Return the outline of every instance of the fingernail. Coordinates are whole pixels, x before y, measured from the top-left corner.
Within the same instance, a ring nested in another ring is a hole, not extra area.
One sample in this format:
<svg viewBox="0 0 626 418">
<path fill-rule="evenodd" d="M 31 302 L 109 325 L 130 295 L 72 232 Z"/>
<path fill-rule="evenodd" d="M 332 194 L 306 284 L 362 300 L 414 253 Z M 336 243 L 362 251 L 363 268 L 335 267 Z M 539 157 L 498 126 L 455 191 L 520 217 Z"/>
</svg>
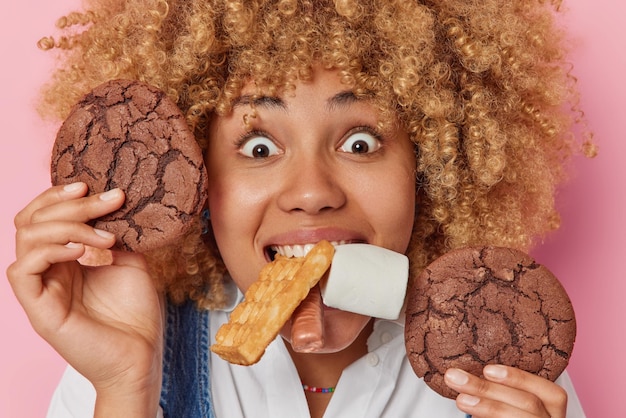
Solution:
<svg viewBox="0 0 626 418">
<path fill-rule="evenodd" d="M 73 242 L 69 242 L 64 246 L 69 249 L 74 249 L 78 248 L 82 246 L 82 244 Z"/>
<path fill-rule="evenodd" d="M 452 368 L 447 370 L 445 374 L 445 378 L 450 382 L 456 385 L 463 385 L 467 383 L 470 377 L 464 371 L 457 369 Z"/>
<path fill-rule="evenodd" d="M 461 394 L 457 396 L 457 402 L 466 406 L 474 406 L 478 404 L 480 400 L 481 399 L 474 396 L 466 394 Z"/>
<path fill-rule="evenodd" d="M 84 183 L 80 182 L 76 182 L 64 186 L 63 189 L 66 192 L 71 193 L 77 191 L 82 188 Z"/>
<path fill-rule="evenodd" d="M 506 368 L 502 366 L 498 365 L 486 365 L 483 371 L 483 374 L 488 377 L 496 379 L 504 379 L 506 378 L 508 373 Z"/>
<path fill-rule="evenodd" d="M 98 235 L 104 238 L 109 239 L 114 237 L 114 234 L 107 231 L 95 228 L 94 227 L 94 232 Z"/>
<path fill-rule="evenodd" d="M 103 193 L 99 196 L 100 199 L 104 201 L 108 201 L 113 199 L 119 196 L 120 190 L 121 189 L 116 188 Z"/>
</svg>

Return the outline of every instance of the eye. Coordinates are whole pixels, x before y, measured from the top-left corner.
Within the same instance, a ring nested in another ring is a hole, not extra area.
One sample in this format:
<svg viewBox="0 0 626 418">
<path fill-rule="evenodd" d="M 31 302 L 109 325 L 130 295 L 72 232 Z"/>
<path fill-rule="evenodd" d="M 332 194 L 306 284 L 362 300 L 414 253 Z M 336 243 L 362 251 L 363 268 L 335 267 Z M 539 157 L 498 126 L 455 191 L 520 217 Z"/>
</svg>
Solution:
<svg viewBox="0 0 626 418">
<path fill-rule="evenodd" d="M 349 136 L 340 147 L 340 151 L 357 154 L 366 154 L 371 153 L 377 150 L 381 147 L 381 141 L 378 136 L 372 133 L 359 131 Z"/>
<path fill-rule="evenodd" d="M 267 158 L 279 154 L 280 150 L 276 144 L 270 139 L 262 134 L 253 132 L 248 134 L 242 143 L 239 149 L 240 153 L 247 157 L 258 159 Z"/>
</svg>

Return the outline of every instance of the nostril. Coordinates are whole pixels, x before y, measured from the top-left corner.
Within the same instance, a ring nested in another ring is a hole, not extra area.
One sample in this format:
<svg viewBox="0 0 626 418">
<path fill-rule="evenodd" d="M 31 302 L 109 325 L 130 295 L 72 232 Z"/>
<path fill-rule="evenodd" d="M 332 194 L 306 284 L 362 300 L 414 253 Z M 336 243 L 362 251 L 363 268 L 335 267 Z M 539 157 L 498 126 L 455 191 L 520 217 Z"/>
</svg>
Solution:
<svg viewBox="0 0 626 418">
<path fill-rule="evenodd" d="M 290 210 L 293 212 L 307 212 L 320 213 L 333 210 L 333 206 L 325 206 L 323 207 L 314 209 L 310 208 L 299 207 L 295 207 Z"/>
</svg>

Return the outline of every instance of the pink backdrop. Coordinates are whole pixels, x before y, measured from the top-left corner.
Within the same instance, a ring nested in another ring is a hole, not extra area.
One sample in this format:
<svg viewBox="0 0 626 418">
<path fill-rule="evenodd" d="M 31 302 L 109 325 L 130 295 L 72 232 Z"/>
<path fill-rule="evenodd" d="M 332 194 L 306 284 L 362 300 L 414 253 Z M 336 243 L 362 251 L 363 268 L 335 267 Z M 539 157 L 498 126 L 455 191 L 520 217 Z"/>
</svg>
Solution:
<svg viewBox="0 0 626 418">
<path fill-rule="evenodd" d="M 558 198 L 563 214 L 563 227 L 535 252 L 536 258 L 554 271 L 567 288 L 576 309 L 579 325 L 577 342 L 569 369 L 588 417 L 623 417 L 623 384 L 618 384 L 618 376 L 626 374 L 626 332 L 623 296 L 626 292 L 626 277 L 624 271 L 626 224 L 622 218 L 626 211 L 626 175 L 624 129 L 624 112 L 626 61 L 626 28 L 622 21 L 626 13 L 626 4 L 620 0 L 564 0 L 569 10 L 566 20 L 575 43 L 575 75 L 579 78 L 586 115 L 600 145 L 600 155 L 594 160 L 576 159 L 573 178 Z M 79 0 L 57 0 L 53 2 L 24 0 L 12 4 L 10 10 L 0 14 L 0 43 L 2 62 L 1 124 L 5 131 L 0 159 L 0 188 L 6 199 L 0 206 L 0 271 L 4 272 L 14 256 L 12 219 L 15 213 L 49 184 L 48 169 L 49 151 L 57 126 L 45 126 L 32 109 L 38 86 L 44 81 L 52 63 L 50 57 L 35 48 L 36 41 L 43 35 L 54 33 L 54 19 L 78 5 Z M 63 361 L 32 331 L 26 318 L 14 298 L 6 280 L 0 280 L 0 333 L 3 337 L 0 347 L 0 417 L 44 417 L 48 401 L 64 367 Z"/>
</svg>

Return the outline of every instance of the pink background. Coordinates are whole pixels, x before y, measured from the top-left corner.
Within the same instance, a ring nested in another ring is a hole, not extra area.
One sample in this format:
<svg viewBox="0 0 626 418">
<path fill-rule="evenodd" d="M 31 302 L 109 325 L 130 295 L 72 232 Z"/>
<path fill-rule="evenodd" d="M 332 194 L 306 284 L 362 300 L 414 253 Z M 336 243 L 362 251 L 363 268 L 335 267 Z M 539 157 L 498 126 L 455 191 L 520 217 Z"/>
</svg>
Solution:
<svg viewBox="0 0 626 418">
<path fill-rule="evenodd" d="M 626 85 L 624 78 L 626 71 L 626 27 L 622 21 L 626 13 L 626 4 L 620 0 L 565 0 L 569 11 L 565 19 L 575 43 L 575 75 L 579 78 L 583 103 L 590 126 L 595 132 L 601 154 L 594 160 L 576 158 L 573 178 L 558 197 L 563 214 L 563 227 L 535 252 L 538 261 L 547 265 L 560 278 L 572 298 L 578 317 L 578 337 L 569 370 L 588 416 L 607 418 L 624 416 L 622 376 L 626 376 L 626 315 L 623 310 L 626 291 L 626 274 L 622 263 L 626 257 L 625 243 L 626 229 L 622 216 L 626 213 L 626 142 L 624 136 Z M 14 256 L 12 219 L 15 213 L 49 184 L 48 167 L 49 152 L 57 126 L 44 125 L 32 109 L 39 85 L 45 80 L 52 63 L 50 56 L 36 49 L 35 45 L 40 36 L 53 34 L 55 18 L 79 5 L 79 0 L 23 0 L 12 4 L 8 12 L 0 13 L 0 43 L 2 62 L 1 124 L 5 132 L 0 156 L 0 189 L 5 197 L 0 207 L 0 271 L 4 272 Z M 6 280 L 1 279 L 0 287 L 0 417 L 44 417 L 49 398 L 64 368 L 64 361 L 34 333 L 14 297 Z"/>
</svg>

